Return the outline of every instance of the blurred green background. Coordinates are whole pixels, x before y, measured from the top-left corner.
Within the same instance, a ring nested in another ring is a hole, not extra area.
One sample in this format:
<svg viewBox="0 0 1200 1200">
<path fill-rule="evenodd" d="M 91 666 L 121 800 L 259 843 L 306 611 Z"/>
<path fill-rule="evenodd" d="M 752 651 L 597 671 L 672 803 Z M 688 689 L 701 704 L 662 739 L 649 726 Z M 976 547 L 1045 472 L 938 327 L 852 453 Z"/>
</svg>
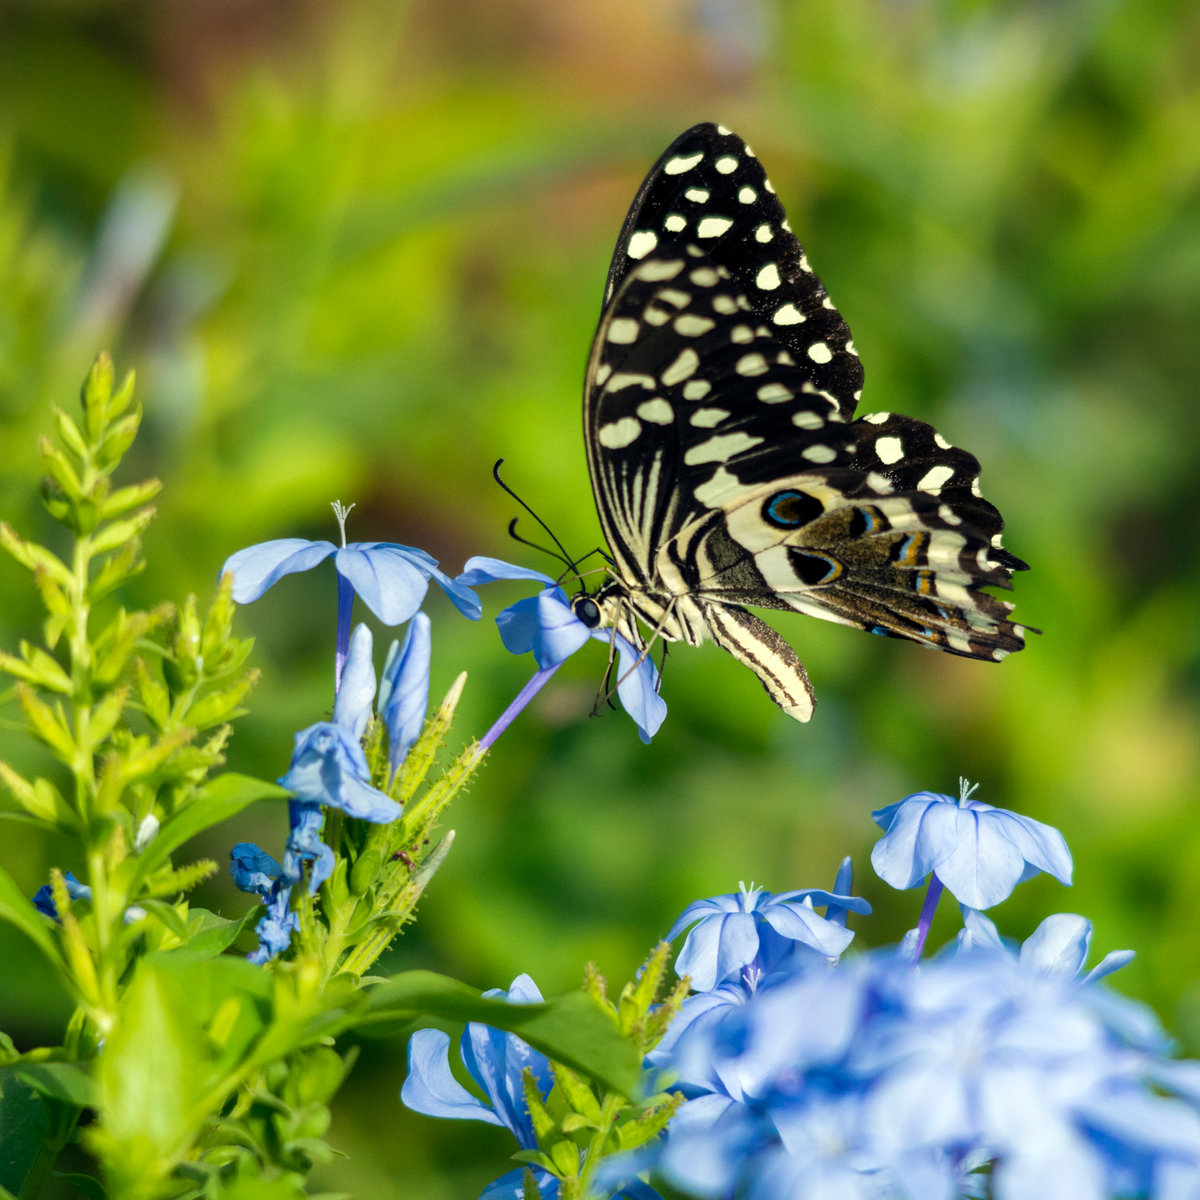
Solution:
<svg viewBox="0 0 1200 1200">
<path fill-rule="evenodd" d="M 505 537 L 514 506 L 490 481 L 493 460 L 578 554 L 599 542 L 580 435 L 580 383 L 612 244 L 641 176 L 675 134 L 698 120 L 721 120 L 753 143 L 827 287 L 852 327 L 868 376 L 862 408 L 919 416 L 982 460 L 984 492 L 1008 518 L 1007 544 L 1034 567 L 1017 581 L 1018 616 L 1045 634 L 997 668 L 797 617 L 776 622 L 806 661 L 821 703 L 807 728 L 777 713 L 752 676 L 714 648 L 673 653 L 664 679 L 670 717 L 649 749 L 621 713 L 587 720 L 604 656 L 579 653 L 507 735 L 451 819 L 459 841 L 388 967 L 425 966 L 494 987 L 527 970 L 548 994 L 575 986 L 588 959 L 619 985 L 687 902 L 753 881 L 774 890 L 827 884 L 847 852 L 878 915 L 858 924 L 871 944 L 896 938 L 917 918 L 918 894 L 894 895 L 869 877 L 870 811 L 920 788 L 955 792 L 960 774 L 980 782 L 979 797 L 1056 824 L 1076 853 L 1076 887 L 1035 880 L 995 913 L 1002 931 L 1022 938 L 1050 911 L 1081 911 L 1096 924 L 1094 951 L 1137 949 L 1118 985 L 1155 1006 L 1191 1053 L 1200 1052 L 1200 833 L 1196 829 L 1198 729 L 1197 381 L 1200 375 L 1200 9 L 1173 1 L 677 0 L 9 1 L 0 5 L 0 515 L 29 536 L 52 537 L 36 502 L 37 440 L 103 347 L 137 374 L 147 420 L 126 478 L 155 473 L 167 482 L 133 604 L 209 592 L 223 558 L 246 543 L 282 536 L 334 537 L 329 501 L 355 501 L 350 537 L 421 545 L 453 572 L 474 552 L 549 566 Z M 401 1109 L 402 1044 L 369 1045 L 335 1114 L 333 1142 L 351 1156 L 321 1177 L 364 1196 L 474 1197 L 513 1148 L 502 1131 L 434 1122 Z M 264 677 L 229 755 L 232 767 L 272 777 L 286 768 L 292 735 L 330 707 L 334 578 L 328 569 L 285 582 L 243 614 Z M 487 617 L 470 626 L 434 595 L 435 691 L 469 670 L 457 735 L 482 734 L 533 669 L 502 651 L 490 615 L 529 590 L 515 584 L 486 591 Z M 0 932 L 0 1022 L 23 1046 L 56 1039 L 66 1004 L 7 927 Z M 7 825 L 3 863 L 31 893 L 72 852 Z M 27 575 L 0 565 L 0 635 L 9 647 L 40 620 Z M 229 842 L 250 837 L 279 852 L 282 813 L 264 806 L 206 851 L 224 861 Z M 0 757 L 28 764 L 5 692 Z M 248 902 L 222 877 L 200 899 L 229 914 Z"/>
</svg>

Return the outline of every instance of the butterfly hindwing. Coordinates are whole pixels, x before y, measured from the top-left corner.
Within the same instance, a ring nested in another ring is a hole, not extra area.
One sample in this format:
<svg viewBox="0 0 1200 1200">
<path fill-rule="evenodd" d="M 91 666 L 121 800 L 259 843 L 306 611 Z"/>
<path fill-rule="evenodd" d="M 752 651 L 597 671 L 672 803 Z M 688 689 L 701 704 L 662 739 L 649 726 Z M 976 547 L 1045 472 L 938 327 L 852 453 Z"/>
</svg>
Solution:
<svg viewBox="0 0 1200 1200">
<path fill-rule="evenodd" d="M 738 137 L 715 125 L 700 125 L 676 139 L 649 174 L 626 219 L 610 270 L 605 306 L 589 360 L 584 403 L 585 442 L 598 510 L 613 559 L 613 579 L 603 590 L 604 619 L 638 642 L 637 618 L 657 636 L 697 643 L 708 635 L 757 673 L 774 701 L 798 720 L 808 720 L 813 701 L 804 667 L 784 639 L 741 605 L 793 610 L 968 656 L 996 660 L 1023 645 L 1024 627 L 1009 620 L 1012 606 L 981 589 L 1011 586 L 1011 572 L 1026 565 L 999 545 L 1003 519 L 978 491 L 979 462 L 921 421 L 884 412 L 853 419 L 863 375 L 847 327 L 811 269 L 758 160 Z"/>
</svg>

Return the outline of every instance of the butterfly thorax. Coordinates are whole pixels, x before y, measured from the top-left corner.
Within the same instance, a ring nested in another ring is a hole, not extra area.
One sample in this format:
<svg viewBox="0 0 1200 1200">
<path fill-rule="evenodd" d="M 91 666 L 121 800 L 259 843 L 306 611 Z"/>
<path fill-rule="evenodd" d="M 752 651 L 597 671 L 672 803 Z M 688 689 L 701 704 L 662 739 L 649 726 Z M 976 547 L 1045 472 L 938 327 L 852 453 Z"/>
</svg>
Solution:
<svg viewBox="0 0 1200 1200">
<path fill-rule="evenodd" d="M 683 641 L 691 645 L 701 645 L 708 630 L 699 606 L 687 595 L 672 595 L 647 588 L 631 586 L 622 579 L 611 579 L 593 593 L 582 591 L 571 599 L 572 612 L 589 628 L 613 628 L 639 651 L 658 638 L 670 641 Z M 639 628 L 639 620 L 649 631 L 648 639 Z"/>
</svg>

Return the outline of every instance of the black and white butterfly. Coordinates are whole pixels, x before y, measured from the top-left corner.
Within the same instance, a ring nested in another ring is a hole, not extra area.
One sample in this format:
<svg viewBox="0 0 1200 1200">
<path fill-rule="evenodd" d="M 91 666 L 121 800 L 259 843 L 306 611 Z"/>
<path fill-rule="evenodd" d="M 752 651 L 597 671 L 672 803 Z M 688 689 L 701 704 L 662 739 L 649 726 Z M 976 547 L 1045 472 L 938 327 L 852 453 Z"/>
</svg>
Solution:
<svg viewBox="0 0 1200 1200">
<path fill-rule="evenodd" d="M 743 605 L 796 611 L 975 658 L 996 661 L 1023 646 L 1026 627 L 1009 620 L 1013 606 L 981 590 L 992 585 L 1010 589 L 1012 572 L 1028 566 L 1000 546 L 1003 518 L 978 492 L 979 462 L 921 421 L 884 412 L 853 418 L 864 375 L 847 326 L 814 273 L 758 160 L 743 140 L 722 126 L 701 123 L 678 137 L 649 172 L 625 220 L 609 271 L 604 306 L 587 368 L 583 413 L 587 457 L 602 528 L 611 553 L 610 579 L 596 592 L 576 595 L 572 610 L 589 626 L 612 626 L 642 652 L 657 638 L 697 645 L 709 636 L 758 675 L 772 699 L 796 720 L 808 721 L 815 701 L 805 669 L 790 644 Z"/>
</svg>

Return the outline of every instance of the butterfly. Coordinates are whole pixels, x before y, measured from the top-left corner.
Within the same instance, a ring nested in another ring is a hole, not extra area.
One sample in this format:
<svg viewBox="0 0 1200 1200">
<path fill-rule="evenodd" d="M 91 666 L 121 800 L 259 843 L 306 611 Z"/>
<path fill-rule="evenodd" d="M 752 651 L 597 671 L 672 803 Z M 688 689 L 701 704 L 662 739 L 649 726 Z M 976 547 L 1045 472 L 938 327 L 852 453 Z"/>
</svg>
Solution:
<svg viewBox="0 0 1200 1200">
<path fill-rule="evenodd" d="M 740 136 L 708 122 L 687 130 L 670 145 L 643 181 L 623 225 L 609 271 L 601 317 L 587 367 L 582 418 L 590 476 L 609 556 L 609 579 L 595 592 L 582 591 L 571 600 L 574 614 L 592 628 L 611 626 L 644 654 L 656 639 L 699 645 L 709 637 L 757 674 L 775 704 L 799 721 L 810 719 L 815 701 L 805 668 L 788 642 L 744 605 L 794 611 L 977 659 L 997 661 L 1023 646 L 1027 628 L 1009 619 L 1013 606 L 982 589 L 1012 586 L 1012 572 L 1028 566 L 1001 546 L 1002 517 L 978 490 L 979 462 L 921 421 L 881 411 L 854 418 L 864 375 L 847 325 L 813 272 L 758 159 Z"/>
</svg>

